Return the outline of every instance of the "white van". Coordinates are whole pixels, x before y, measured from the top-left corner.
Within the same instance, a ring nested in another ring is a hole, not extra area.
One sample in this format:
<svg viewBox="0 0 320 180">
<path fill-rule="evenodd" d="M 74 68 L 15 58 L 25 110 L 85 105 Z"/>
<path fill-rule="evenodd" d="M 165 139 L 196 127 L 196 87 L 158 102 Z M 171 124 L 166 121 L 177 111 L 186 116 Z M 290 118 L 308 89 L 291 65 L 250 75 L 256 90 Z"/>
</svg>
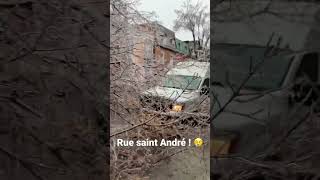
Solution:
<svg viewBox="0 0 320 180">
<path fill-rule="evenodd" d="M 175 67 L 168 71 L 165 76 L 162 82 L 157 86 L 149 89 L 142 93 L 141 99 L 142 105 L 145 111 L 149 111 L 156 112 L 169 115 L 178 115 L 182 112 L 197 112 L 199 103 L 209 96 L 207 96 L 209 88 L 210 64 L 209 62 L 202 62 L 191 60 L 188 61 L 180 62 L 175 65 Z"/>
<path fill-rule="evenodd" d="M 266 47 L 253 45 L 227 44 L 217 44 L 213 47 L 215 54 L 212 63 L 213 67 L 212 71 L 210 94 L 216 98 L 211 100 L 211 161 L 212 177 L 223 177 L 225 168 L 234 170 L 241 166 L 237 160 L 230 158 L 216 158 L 220 155 L 224 156 L 228 155 L 242 157 L 250 159 L 255 158 L 268 151 L 279 142 L 285 133 L 290 132 L 289 130 L 295 127 L 304 120 L 312 108 L 316 108 L 319 104 L 320 64 L 319 52 L 313 51 L 303 51 L 297 52 L 286 49 L 279 49 L 277 54 L 269 57 L 265 57 Z M 250 69 L 257 69 L 254 73 Z M 297 131 L 293 133 L 301 133 Z"/>
</svg>

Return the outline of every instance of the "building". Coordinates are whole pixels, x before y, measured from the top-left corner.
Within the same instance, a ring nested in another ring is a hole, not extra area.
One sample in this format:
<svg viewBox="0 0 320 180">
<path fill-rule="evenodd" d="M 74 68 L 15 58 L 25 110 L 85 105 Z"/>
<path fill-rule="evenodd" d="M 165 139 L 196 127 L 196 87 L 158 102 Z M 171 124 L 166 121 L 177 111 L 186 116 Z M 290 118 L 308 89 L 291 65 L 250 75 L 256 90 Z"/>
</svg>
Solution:
<svg viewBox="0 0 320 180">
<path fill-rule="evenodd" d="M 155 29 L 155 35 L 156 35 L 155 39 L 155 43 L 154 56 L 155 60 L 154 65 L 159 66 L 158 70 L 166 67 L 171 66 L 174 64 L 174 60 L 177 52 L 176 53 L 175 33 L 171 30 L 159 24 L 155 23 L 154 25 Z"/>
<path fill-rule="evenodd" d="M 189 55 L 191 56 L 195 56 L 196 51 L 195 53 L 194 48 L 194 41 L 184 41 L 185 44 L 187 44 L 189 51 Z M 197 39 L 195 42 L 195 46 L 196 50 L 197 50 L 201 49 L 200 44 L 200 43 Z"/>
<path fill-rule="evenodd" d="M 176 38 L 175 41 L 176 39 L 176 53 L 177 51 L 176 60 L 178 61 L 182 61 L 188 58 L 189 56 L 190 58 L 190 54 L 189 45 L 183 41 L 180 40 Z"/>
<path fill-rule="evenodd" d="M 133 43 L 132 62 L 140 67 L 140 73 L 147 79 L 147 77 L 155 75 L 161 73 L 161 74 L 165 73 L 167 69 L 174 65 L 175 58 L 177 54 L 176 45 L 175 33 L 169 29 L 159 24 L 154 22 L 155 23 L 141 24 L 134 26 Z"/>
</svg>

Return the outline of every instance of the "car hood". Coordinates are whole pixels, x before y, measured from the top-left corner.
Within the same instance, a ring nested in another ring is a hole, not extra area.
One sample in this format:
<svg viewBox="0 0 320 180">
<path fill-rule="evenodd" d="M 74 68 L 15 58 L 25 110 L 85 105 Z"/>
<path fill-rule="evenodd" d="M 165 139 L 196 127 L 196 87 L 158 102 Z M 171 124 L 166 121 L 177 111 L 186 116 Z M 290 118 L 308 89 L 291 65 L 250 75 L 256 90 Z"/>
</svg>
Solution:
<svg viewBox="0 0 320 180">
<path fill-rule="evenodd" d="M 246 90 L 239 93 L 248 94 L 239 97 L 230 102 L 229 99 L 232 98 L 232 90 L 220 87 L 213 87 L 217 100 L 223 107 L 227 102 L 228 104 L 225 109 L 219 114 L 219 107 L 216 102 L 211 101 L 212 114 L 211 115 L 211 137 L 218 137 L 224 134 L 234 134 L 237 138 L 237 153 L 241 153 L 242 156 L 252 157 L 252 155 L 263 151 L 269 144 L 282 135 L 284 131 L 291 127 L 302 118 L 305 116 L 308 111 L 308 107 L 296 105 L 298 106 L 288 105 L 288 95 L 285 90 L 278 91 L 274 91 L 267 93 L 258 92 L 250 90 Z"/>
<path fill-rule="evenodd" d="M 230 98 L 232 98 L 233 92 L 231 89 L 220 87 L 213 87 L 214 97 L 215 100 L 211 101 L 211 117 L 216 117 L 212 121 L 212 126 L 218 129 L 228 130 L 233 131 L 237 131 L 242 130 L 247 132 L 248 128 L 243 128 L 247 126 L 254 127 L 264 127 L 271 119 L 275 117 L 279 117 L 286 114 L 288 110 L 288 106 L 287 95 L 282 91 L 273 91 L 268 93 L 264 93 L 256 91 L 250 90 L 244 90 L 240 92 L 241 96 L 239 96 L 230 101 Z M 224 108 L 223 112 L 221 112 L 220 108 Z"/>
<path fill-rule="evenodd" d="M 198 92 L 195 90 L 184 90 L 184 91 L 181 89 L 171 88 L 165 87 L 158 86 L 151 88 L 144 92 L 143 91 L 143 95 L 157 97 L 161 97 L 163 98 L 172 100 L 178 103 L 183 103 L 194 100 L 194 99 L 199 98 L 199 92 Z"/>
</svg>

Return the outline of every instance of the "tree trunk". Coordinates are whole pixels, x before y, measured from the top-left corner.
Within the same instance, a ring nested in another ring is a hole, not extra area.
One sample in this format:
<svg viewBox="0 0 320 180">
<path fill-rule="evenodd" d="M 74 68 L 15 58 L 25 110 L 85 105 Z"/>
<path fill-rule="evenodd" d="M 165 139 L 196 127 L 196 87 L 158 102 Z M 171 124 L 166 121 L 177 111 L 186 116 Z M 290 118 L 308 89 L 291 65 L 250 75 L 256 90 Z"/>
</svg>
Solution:
<svg viewBox="0 0 320 180">
<path fill-rule="evenodd" d="M 195 33 L 196 32 L 192 31 L 193 41 L 193 48 L 194 46 L 193 51 L 194 53 L 196 58 L 197 58 L 196 47 L 196 42 Z"/>
</svg>

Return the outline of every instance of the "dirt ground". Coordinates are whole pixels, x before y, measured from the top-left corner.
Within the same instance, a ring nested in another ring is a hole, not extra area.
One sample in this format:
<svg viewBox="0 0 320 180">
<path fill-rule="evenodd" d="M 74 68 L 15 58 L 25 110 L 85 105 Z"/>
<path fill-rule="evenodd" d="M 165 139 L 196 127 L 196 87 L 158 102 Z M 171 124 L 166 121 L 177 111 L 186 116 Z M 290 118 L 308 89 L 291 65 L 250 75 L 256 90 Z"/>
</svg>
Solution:
<svg viewBox="0 0 320 180">
<path fill-rule="evenodd" d="M 189 135 L 184 138 L 191 138 L 191 139 L 195 138 L 194 134 L 199 134 L 199 136 L 205 141 L 203 146 L 199 148 L 194 146 L 190 147 L 182 152 L 174 155 L 167 159 L 160 162 L 146 173 L 147 177 L 142 179 L 145 180 L 210 180 L 210 151 L 208 139 L 209 139 L 209 127 L 204 128 L 195 128 L 193 133 L 190 133 L 194 136 Z M 110 122 L 111 128 L 111 134 L 129 127 L 131 126 L 123 122 Z M 141 178 L 132 178 L 137 179 L 142 180 Z"/>
<path fill-rule="evenodd" d="M 174 156 L 167 160 L 162 162 L 151 170 L 148 178 L 151 180 L 210 180 L 210 163 L 209 159 L 210 153 L 208 144 L 206 144 L 201 147 L 202 148 L 192 147 L 189 149 Z"/>
</svg>

